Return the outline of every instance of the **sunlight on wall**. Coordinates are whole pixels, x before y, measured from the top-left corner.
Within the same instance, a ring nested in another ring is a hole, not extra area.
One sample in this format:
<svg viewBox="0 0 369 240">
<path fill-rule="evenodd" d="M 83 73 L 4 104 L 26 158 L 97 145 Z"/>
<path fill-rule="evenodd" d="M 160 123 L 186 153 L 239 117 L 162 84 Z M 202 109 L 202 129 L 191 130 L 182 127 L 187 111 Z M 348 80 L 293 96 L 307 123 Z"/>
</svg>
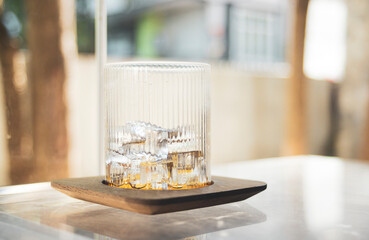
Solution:
<svg viewBox="0 0 369 240">
<path fill-rule="evenodd" d="M 312 0 L 310 2 L 307 19 L 304 59 L 304 71 L 307 76 L 312 79 L 325 80 L 340 81 L 342 78 L 345 70 L 346 52 L 346 29 L 347 7 L 343 0 Z"/>
</svg>

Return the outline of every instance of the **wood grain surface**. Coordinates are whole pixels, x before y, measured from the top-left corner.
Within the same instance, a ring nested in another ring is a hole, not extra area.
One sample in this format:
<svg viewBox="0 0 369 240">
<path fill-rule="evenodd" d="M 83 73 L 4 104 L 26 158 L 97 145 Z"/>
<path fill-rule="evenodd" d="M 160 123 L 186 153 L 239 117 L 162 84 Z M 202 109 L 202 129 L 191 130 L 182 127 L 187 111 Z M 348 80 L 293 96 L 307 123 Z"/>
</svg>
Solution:
<svg viewBox="0 0 369 240">
<path fill-rule="evenodd" d="M 75 178 L 56 180 L 51 182 L 51 186 L 57 190 L 75 198 L 125 210 L 146 214 L 156 214 L 180 211 L 229 203 L 244 200 L 266 189 L 266 183 L 257 181 L 212 176 L 213 184 L 209 186 L 195 189 L 181 190 L 150 190 L 126 189 L 108 186 L 102 183 L 104 176 L 97 177 Z"/>
</svg>

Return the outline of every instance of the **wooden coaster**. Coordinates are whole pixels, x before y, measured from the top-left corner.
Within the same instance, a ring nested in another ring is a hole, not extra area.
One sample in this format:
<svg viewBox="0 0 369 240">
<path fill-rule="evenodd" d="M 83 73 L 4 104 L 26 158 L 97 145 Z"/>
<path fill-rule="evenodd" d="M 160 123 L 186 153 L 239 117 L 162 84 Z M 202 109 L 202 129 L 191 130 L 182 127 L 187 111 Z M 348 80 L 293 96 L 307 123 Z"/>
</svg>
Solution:
<svg viewBox="0 0 369 240">
<path fill-rule="evenodd" d="M 184 190 L 148 190 L 126 189 L 108 186 L 102 183 L 105 177 L 100 176 L 96 177 L 74 178 L 57 180 L 51 181 L 51 186 L 57 190 L 75 198 L 126 210 L 146 214 L 156 214 L 180 211 L 217 205 L 229 203 L 244 200 L 266 189 L 267 185 L 264 182 L 231 178 L 212 176 L 213 184 L 209 186 L 200 188 Z"/>
</svg>

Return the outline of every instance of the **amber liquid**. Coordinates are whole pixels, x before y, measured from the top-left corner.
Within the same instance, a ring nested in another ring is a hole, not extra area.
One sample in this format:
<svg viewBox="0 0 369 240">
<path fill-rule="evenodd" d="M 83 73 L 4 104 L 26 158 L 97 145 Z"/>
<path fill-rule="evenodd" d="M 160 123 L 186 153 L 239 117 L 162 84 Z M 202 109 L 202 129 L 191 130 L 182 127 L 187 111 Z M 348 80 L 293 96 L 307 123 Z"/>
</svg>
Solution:
<svg viewBox="0 0 369 240">
<path fill-rule="evenodd" d="M 125 184 L 118 186 L 114 185 L 110 183 L 106 181 L 107 182 L 103 182 L 109 186 L 128 189 L 132 189 L 151 190 L 179 190 L 192 189 L 204 187 L 212 185 L 212 182 L 206 183 L 200 183 L 192 185 L 183 185 L 180 187 L 176 187 L 170 186 L 169 185 L 167 189 L 160 188 L 156 189 L 152 189 L 151 186 L 151 184 L 147 184 L 138 186 L 137 185 L 133 187 L 131 184 Z"/>
</svg>

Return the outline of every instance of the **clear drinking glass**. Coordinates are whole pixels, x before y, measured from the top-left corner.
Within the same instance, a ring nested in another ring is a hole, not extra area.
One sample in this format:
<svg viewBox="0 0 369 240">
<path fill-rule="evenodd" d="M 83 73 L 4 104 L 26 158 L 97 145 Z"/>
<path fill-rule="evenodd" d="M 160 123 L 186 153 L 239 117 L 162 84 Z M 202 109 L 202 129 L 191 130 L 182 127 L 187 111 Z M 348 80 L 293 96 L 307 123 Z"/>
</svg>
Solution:
<svg viewBox="0 0 369 240">
<path fill-rule="evenodd" d="M 203 63 L 181 62 L 122 62 L 105 65 L 105 124 L 106 128 L 105 139 L 106 181 L 109 185 L 126 188 L 147 189 L 186 189 L 206 186 L 211 183 L 210 166 L 210 119 L 210 65 Z"/>
</svg>

